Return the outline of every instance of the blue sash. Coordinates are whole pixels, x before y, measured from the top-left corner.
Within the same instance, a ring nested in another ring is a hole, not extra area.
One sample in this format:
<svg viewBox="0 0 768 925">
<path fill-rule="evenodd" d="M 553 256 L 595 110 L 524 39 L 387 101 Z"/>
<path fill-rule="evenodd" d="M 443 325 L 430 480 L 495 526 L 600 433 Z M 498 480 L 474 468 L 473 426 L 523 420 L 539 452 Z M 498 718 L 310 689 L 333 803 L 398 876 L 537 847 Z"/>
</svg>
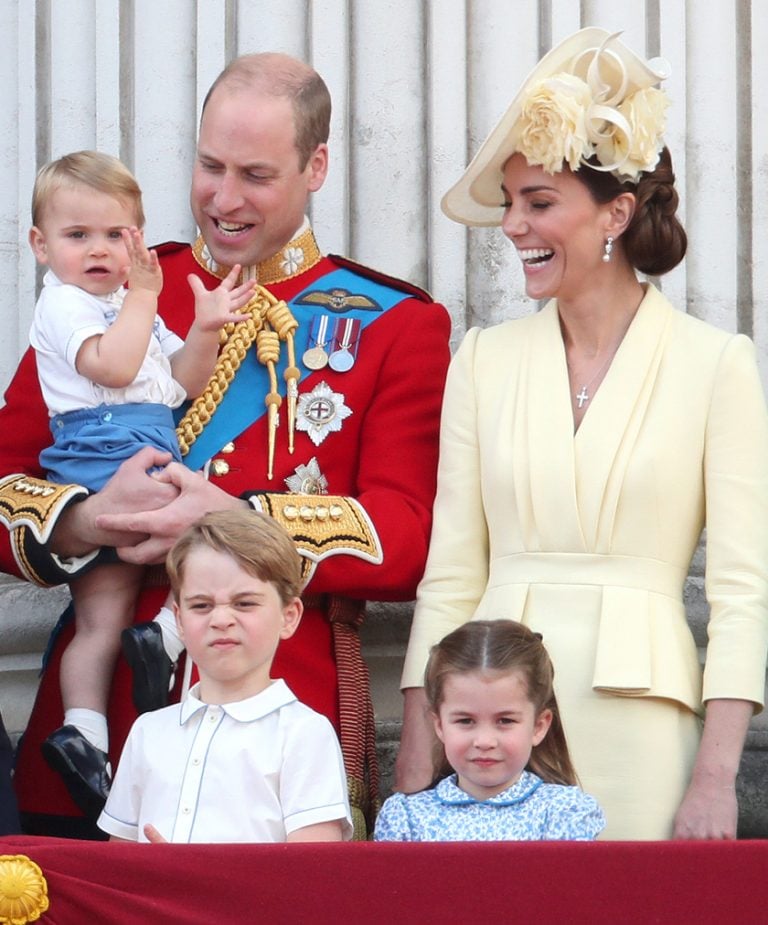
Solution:
<svg viewBox="0 0 768 925">
<path fill-rule="evenodd" d="M 312 316 L 324 313 L 360 319 L 362 330 L 381 317 L 383 313 L 409 297 L 408 293 L 390 287 L 345 269 L 336 269 L 319 278 L 295 296 L 288 304 L 299 325 L 294 335 L 297 365 L 301 371 L 300 382 L 313 373 L 301 367 L 301 357 L 309 346 Z M 192 470 L 198 470 L 228 442 L 233 440 L 267 413 L 264 398 L 270 389 L 267 368 L 257 361 L 255 343 L 249 350 L 214 415 L 198 437 L 183 461 Z M 355 296 L 364 296 L 374 307 L 350 307 L 347 303 L 342 313 L 333 309 L 333 303 L 325 307 L 323 301 L 332 290 L 343 290 Z M 281 349 L 281 356 L 277 367 L 278 383 L 284 383 L 282 375 L 287 365 L 286 349 Z M 308 301 L 303 301 L 309 295 L 313 297 Z"/>
</svg>

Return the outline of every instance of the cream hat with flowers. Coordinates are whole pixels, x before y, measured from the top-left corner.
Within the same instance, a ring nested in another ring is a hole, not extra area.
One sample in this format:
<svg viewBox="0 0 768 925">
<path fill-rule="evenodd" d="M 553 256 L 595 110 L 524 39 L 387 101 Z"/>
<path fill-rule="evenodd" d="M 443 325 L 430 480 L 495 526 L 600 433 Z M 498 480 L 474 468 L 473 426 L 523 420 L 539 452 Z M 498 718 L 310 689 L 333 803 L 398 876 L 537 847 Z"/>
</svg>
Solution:
<svg viewBox="0 0 768 925">
<path fill-rule="evenodd" d="M 552 174 L 561 170 L 565 162 L 574 171 L 593 158 L 590 168 L 613 172 L 619 179 L 636 181 L 642 172 L 655 168 L 662 146 L 668 96 L 654 86 L 669 75 L 669 64 L 662 58 L 645 61 L 605 29 L 588 27 L 568 37 L 540 60 L 495 128 L 490 133 L 460 179 L 444 196 L 440 205 L 448 217 L 465 225 L 484 226 L 500 225 L 503 213 L 501 185 L 504 165 L 514 153 L 522 153 L 531 165 L 539 165 Z"/>
</svg>

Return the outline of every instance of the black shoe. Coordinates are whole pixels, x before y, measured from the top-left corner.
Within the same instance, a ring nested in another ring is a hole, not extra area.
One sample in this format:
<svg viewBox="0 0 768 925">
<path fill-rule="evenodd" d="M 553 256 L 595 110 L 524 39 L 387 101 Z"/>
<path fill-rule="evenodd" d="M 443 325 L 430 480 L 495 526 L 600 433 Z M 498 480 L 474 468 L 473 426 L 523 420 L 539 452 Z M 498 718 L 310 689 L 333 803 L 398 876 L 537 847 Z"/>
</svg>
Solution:
<svg viewBox="0 0 768 925">
<path fill-rule="evenodd" d="M 174 670 L 174 665 L 163 646 L 160 626 L 154 621 L 135 625 L 122 631 L 121 640 L 123 653 L 133 672 L 132 696 L 135 707 L 140 714 L 158 709 L 167 705 L 170 686 Z"/>
<path fill-rule="evenodd" d="M 107 754 L 91 744 L 74 725 L 65 725 L 53 732 L 41 745 L 42 754 L 51 768 L 61 775 L 71 797 L 87 818 L 94 821 L 98 818 L 105 804 L 111 785 L 111 776 Z"/>
</svg>

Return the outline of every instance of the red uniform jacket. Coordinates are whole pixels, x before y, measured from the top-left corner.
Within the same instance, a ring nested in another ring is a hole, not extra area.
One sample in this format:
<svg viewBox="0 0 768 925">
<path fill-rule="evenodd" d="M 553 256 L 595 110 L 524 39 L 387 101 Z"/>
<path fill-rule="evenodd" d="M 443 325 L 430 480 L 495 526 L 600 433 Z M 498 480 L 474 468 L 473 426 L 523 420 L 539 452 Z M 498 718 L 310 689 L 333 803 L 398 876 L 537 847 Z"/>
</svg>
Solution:
<svg viewBox="0 0 768 925">
<path fill-rule="evenodd" d="M 212 467 L 210 478 L 230 494 L 287 491 L 284 479 L 316 457 L 329 494 L 356 498 L 370 519 L 380 542 L 381 559 L 378 563 L 350 554 L 331 555 L 319 562 L 306 589 L 311 602 L 294 637 L 280 644 L 272 675 L 284 678 L 300 699 L 339 725 L 338 689 L 331 628 L 323 596 L 331 594 L 359 600 L 411 600 L 423 570 L 428 546 L 437 459 L 440 406 L 448 359 L 449 319 L 445 309 L 414 288 L 331 256 L 306 271 L 266 286 L 276 298 L 290 300 L 316 282 L 322 299 L 292 308 L 302 330 L 310 326 L 313 315 L 325 313 L 335 318 L 322 277 L 342 266 L 352 270 L 364 284 L 369 278 L 397 291 L 392 308 L 374 311 L 360 335 L 356 362 L 348 372 L 308 371 L 297 357 L 303 376 L 298 390 L 301 397 L 324 381 L 352 412 L 316 446 L 306 432 L 296 431 L 294 454 L 288 452 L 284 400 L 275 443 L 274 478 L 267 479 L 267 432 L 264 398 L 268 390 L 266 370 L 262 369 L 263 383 L 252 397 L 254 421 L 233 439 L 234 450 L 212 454 L 227 465 Z M 32 831 L 37 818 L 78 815 L 59 777 L 50 771 L 40 755 L 39 744 L 63 719 L 58 683 L 58 659 L 71 633 L 71 626 L 60 635 L 48 665 L 19 756 L 16 778 L 20 807 Z M 41 476 L 37 455 L 50 441 L 47 413 L 38 386 L 33 352 L 27 351 L 6 394 L 6 406 L 0 410 L 0 442 L 3 474 L 20 473 Z M 219 280 L 200 267 L 189 246 L 171 244 L 159 247 L 164 278 L 159 310 L 170 329 L 184 337 L 193 317 L 193 298 L 186 276 L 194 272 L 212 289 Z M 39 581 L 55 581 L 44 546 L 10 542 L 10 531 L 0 530 L 0 561 L 4 571 Z M 120 659 L 115 674 L 109 716 L 113 768 L 135 715 L 131 701 L 129 670 Z M 168 589 L 156 586 L 143 593 L 136 619 L 151 619 Z M 55 835 L 57 827 L 45 824 L 42 829 Z"/>
</svg>

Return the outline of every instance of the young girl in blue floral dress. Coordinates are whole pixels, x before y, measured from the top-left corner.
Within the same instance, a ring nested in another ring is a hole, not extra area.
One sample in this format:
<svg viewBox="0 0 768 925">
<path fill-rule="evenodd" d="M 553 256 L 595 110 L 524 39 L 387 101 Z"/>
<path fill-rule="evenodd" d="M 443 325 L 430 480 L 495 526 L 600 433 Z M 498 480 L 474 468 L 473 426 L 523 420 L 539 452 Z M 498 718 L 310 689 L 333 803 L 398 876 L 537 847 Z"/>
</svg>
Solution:
<svg viewBox="0 0 768 925">
<path fill-rule="evenodd" d="M 539 635 L 519 623 L 507 620 L 476 620 L 459 627 L 432 648 L 425 676 L 425 688 L 435 730 L 442 746 L 435 787 L 412 794 L 396 793 L 385 801 L 375 826 L 376 841 L 551 840 L 593 840 L 606 825 L 599 804 L 577 786 L 553 689 L 553 665 Z"/>
</svg>

